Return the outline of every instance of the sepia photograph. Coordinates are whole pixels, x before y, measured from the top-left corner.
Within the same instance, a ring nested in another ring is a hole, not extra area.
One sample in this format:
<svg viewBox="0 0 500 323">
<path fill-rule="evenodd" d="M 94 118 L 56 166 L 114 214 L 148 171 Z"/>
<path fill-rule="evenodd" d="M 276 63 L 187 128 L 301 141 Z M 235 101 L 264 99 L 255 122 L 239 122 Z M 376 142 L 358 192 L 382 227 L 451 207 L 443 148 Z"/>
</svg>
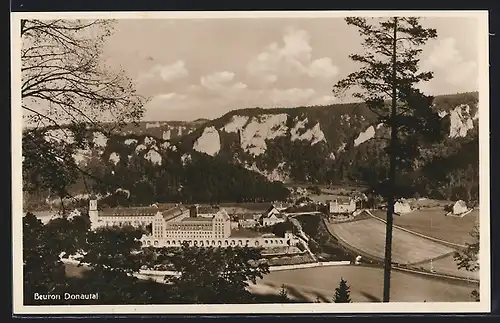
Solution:
<svg viewBox="0 0 500 323">
<path fill-rule="evenodd" d="M 484 11 L 396 11 L 194 12 L 118 12 L 12 13 L 12 189 L 13 310 L 15 314 L 148 314 L 238 313 L 485 312 L 490 310 L 488 13 Z"/>
</svg>

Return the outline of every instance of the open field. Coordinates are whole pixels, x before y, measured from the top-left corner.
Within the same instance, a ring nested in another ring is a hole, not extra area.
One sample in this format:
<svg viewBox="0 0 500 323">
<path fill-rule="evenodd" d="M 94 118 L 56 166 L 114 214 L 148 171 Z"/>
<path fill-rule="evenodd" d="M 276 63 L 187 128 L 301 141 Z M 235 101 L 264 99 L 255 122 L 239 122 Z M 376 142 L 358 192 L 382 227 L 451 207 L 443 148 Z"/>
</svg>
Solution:
<svg viewBox="0 0 500 323">
<path fill-rule="evenodd" d="M 255 285 L 251 285 L 249 289 L 255 294 L 278 294 L 283 283 L 288 290 L 290 297 L 307 302 L 315 301 L 318 297 L 323 302 L 331 302 L 335 290 L 342 276 L 347 281 L 351 291 L 351 297 L 354 302 L 380 302 L 382 298 L 383 272 L 382 268 L 358 266 L 332 266 L 279 271 L 269 273 Z M 391 300 L 399 302 L 452 302 L 471 301 L 470 292 L 478 286 L 472 283 L 460 282 L 455 283 L 434 278 L 393 270 L 391 277 Z M 78 276 L 87 269 L 73 264 L 66 264 L 67 275 Z"/>
<path fill-rule="evenodd" d="M 229 214 L 234 213 L 261 213 L 267 210 L 272 204 L 273 203 L 264 202 L 260 203 L 220 203 L 219 206 L 225 209 Z"/>
<path fill-rule="evenodd" d="M 410 204 L 414 209 L 419 208 L 443 208 L 447 205 L 453 204 L 452 203 L 452 202 L 445 200 L 440 200 L 432 199 L 422 198 L 412 201 L 410 201 Z"/>
<path fill-rule="evenodd" d="M 272 272 L 259 281 L 257 285 L 250 286 L 253 293 L 272 294 L 278 294 L 282 284 L 287 288 L 290 296 L 299 300 L 315 301 L 317 297 L 323 302 L 331 302 L 335 289 L 338 285 L 341 277 L 350 285 L 351 297 L 354 302 L 378 302 L 382 301 L 383 281 L 383 272 L 381 268 L 358 266 L 334 266 L 330 267 L 321 267 Z M 391 276 L 391 301 L 400 302 L 453 302 L 472 301 L 469 295 L 477 285 L 465 283 L 454 283 L 442 280 L 394 270 Z"/>
<path fill-rule="evenodd" d="M 468 279 L 479 280 L 479 271 L 475 272 L 470 272 L 464 269 L 458 269 L 457 264 L 453 259 L 453 255 L 450 255 L 443 258 L 436 260 L 432 262 L 432 268 L 435 272 L 443 274 L 466 278 Z M 429 272 L 431 269 L 431 263 L 426 263 L 418 266 L 418 267 L 422 267 Z"/>
<path fill-rule="evenodd" d="M 364 252 L 380 260 L 384 258 L 385 236 L 385 224 L 377 219 L 371 218 L 363 220 L 340 223 L 332 223 L 328 224 L 328 230 L 335 236 L 344 241 L 353 248 Z M 410 264 L 429 260 L 452 252 L 455 250 L 440 244 L 404 231 L 400 229 L 394 228 L 393 233 L 393 238 L 392 259 L 394 263 L 405 264 Z"/>
<path fill-rule="evenodd" d="M 327 201 L 337 199 L 335 198 L 344 197 L 346 196 L 335 194 L 330 194 L 323 192 L 320 195 L 310 194 L 308 197 L 312 200 L 317 203 L 321 203 L 326 204 Z"/>
<path fill-rule="evenodd" d="M 435 238 L 458 244 L 464 244 L 473 240 L 470 233 L 473 228 L 476 221 L 479 221 L 479 210 L 475 210 L 461 218 L 460 217 L 446 216 L 444 210 L 436 208 L 421 210 L 416 210 L 410 213 L 399 216 L 394 216 L 394 224 L 419 233 Z M 385 220 L 386 216 L 385 211 L 372 211 L 373 215 Z"/>
</svg>

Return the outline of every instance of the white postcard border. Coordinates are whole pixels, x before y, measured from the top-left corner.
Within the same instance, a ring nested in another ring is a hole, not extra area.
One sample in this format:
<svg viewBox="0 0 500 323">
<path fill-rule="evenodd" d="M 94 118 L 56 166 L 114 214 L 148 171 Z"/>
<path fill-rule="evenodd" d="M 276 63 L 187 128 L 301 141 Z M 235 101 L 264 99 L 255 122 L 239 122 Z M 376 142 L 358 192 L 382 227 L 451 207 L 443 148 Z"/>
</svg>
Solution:
<svg viewBox="0 0 500 323">
<path fill-rule="evenodd" d="M 13 267 L 13 310 L 14 314 L 145 314 L 259 314 L 302 313 L 306 314 L 323 313 L 448 313 L 485 312 L 491 311 L 490 246 L 490 215 L 489 134 L 489 77 L 488 12 L 484 10 L 472 11 L 242 11 L 232 12 L 228 11 L 210 12 L 195 11 L 177 12 L 23 12 L 11 13 L 11 70 L 12 124 L 11 128 L 12 140 L 12 231 L 13 253 L 12 263 Z M 258 19 L 269 18 L 326 18 L 351 16 L 382 17 L 412 15 L 424 17 L 477 17 L 479 22 L 478 34 L 479 66 L 479 115 L 480 167 L 480 302 L 368 303 L 337 304 L 333 303 L 282 304 L 201 305 L 75 305 L 53 306 L 23 306 L 22 235 L 22 182 L 21 178 L 22 148 L 21 142 L 22 120 L 21 103 L 21 86 L 20 55 L 21 41 L 20 36 L 20 19 L 162 19 L 243 19 L 254 18 Z"/>
</svg>

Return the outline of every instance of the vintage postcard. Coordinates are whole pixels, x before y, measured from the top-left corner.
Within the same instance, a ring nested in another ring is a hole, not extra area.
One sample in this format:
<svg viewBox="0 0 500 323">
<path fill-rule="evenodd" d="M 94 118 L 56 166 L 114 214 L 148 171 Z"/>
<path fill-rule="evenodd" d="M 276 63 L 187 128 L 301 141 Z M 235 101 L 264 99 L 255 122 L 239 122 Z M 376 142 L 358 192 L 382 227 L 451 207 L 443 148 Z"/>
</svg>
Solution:
<svg viewBox="0 0 500 323">
<path fill-rule="evenodd" d="M 13 310 L 15 314 L 85 314 L 343 313 L 490 312 L 488 12 L 484 11 L 358 11 L 248 12 L 103 12 L 11 13 L 12 49 Z"/>
</svg>

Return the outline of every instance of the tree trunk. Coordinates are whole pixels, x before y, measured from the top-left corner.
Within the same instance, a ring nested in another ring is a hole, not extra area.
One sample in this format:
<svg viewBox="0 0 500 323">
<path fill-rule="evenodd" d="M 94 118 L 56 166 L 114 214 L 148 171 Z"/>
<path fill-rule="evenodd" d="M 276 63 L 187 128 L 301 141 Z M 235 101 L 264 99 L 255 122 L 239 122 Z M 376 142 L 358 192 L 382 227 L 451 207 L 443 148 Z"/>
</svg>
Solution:
<svg viewBox="0 0 500 323">
<path fill-rule="evenodd" d="M 21 29 L 20 27 L 21 33 L 21 37 L 24 33 L 25 27 L 26 21 L 27 20 L 23 19 L 21 21 Z"/>
<path fill-rule="evenodd" d="M 396 118 L 397 90 L 396 55 L 398 18 L 394 17 L 393 45 L 392 62 L 392 96 L 391 119 L 391 134 L 389 151 L 390 157 L 387 204 L 386 238 L 385 247 L 384 276 L 384 281 L 383 302 L 390 302 L 390 284 L 392 261 L 392 237 L 393 225 L 395 181 L 396 171 L 396 153 L 397 129 Z"/>
</svg>

